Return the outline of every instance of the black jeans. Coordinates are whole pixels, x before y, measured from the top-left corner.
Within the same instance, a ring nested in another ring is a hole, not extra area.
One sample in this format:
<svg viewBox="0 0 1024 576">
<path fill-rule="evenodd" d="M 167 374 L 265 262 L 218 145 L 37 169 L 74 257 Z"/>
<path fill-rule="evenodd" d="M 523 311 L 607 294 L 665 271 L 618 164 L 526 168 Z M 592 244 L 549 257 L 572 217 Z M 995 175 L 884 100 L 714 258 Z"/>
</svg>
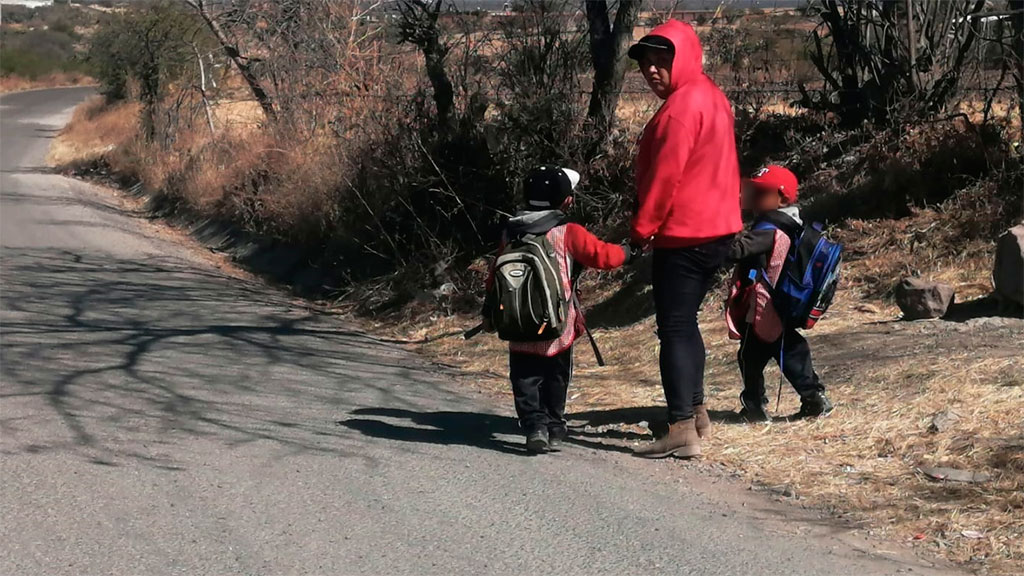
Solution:
<svg viewBox="0 0 1024 576">
<path fill-rule="evenodd" d="M 714 278 L 725 260 L 732 238 L 730 236 L 692 247 L 654 250 L 653 263 L 653 284 L 660 349 L 660 368 L 670 424 L 693 417 L 693 406 L 704 404 L 704 386 L 705 348 L 698 324 L 697 314 Z"/>
<path fill-rule="evenodd" d="M 805 338 L 794 328 L 787 328 L 780 340 L 770 343 L 766 343 L 757 338 L 750 329 L 744 328 L 738 358 L 739 365 L 744 382 L 743 401 L 750 406 L 756 406 L 758 402 L 767 403 L 763 372 L 770 360 L 774 359 L 780 364 L 785 377 L 803 399 L 825 390 L 813 368 L 810 348 Z M 779 356 L 782 350 L 782 358 L 780 363 Z"/>
<path fill-rule="evenodd" d="M 526 434 L 545 427 L 551 430 L 565 430 L 566 424 L 564 416 L 567 392 L 572 372 L 572 347 L 557 355 L 550 357 L 518 353 L 510 353 L 509 364 L 516 411 L 520 426 Z"/>
</svg>

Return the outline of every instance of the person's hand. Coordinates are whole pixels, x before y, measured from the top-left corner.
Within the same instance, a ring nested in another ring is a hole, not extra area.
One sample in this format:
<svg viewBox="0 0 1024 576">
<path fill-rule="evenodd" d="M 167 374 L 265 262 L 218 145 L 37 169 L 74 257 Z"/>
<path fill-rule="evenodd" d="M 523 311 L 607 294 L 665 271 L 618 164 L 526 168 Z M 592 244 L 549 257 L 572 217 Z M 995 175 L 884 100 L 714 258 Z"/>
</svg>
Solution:
<svg viewBox="0 0 1024 576">
<path fill-rule="evenodd" d="M 632 264 L 642 255 L 642 251 L 632 244 L 624 241 L 621 247 L 625 256 L 623 263 L 623 265 L 628 265 Z"/>
<path fill-rule="evenodd" d="M 641 257 L 647 251 L 647 247 L 638 243 L 634 241 L 628 244 L 625 248 L 629 254 L 629 261 L 633 262 Z"/>
</svg>

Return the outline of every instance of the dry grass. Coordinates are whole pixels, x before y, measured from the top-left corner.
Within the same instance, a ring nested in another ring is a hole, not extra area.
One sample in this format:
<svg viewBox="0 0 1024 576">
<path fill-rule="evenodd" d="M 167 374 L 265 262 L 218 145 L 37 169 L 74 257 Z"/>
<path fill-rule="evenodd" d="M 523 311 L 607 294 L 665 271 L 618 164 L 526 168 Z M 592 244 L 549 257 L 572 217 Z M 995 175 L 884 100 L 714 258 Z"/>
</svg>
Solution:
<svg viewBox="0 0 1024 576">
<path fill-rule="evenodd" d="M 95 161 L 111 151 L 133 139 L 138 131 L 139 105 L 134 103 L 107 105 L 102 97 L 96 96 L 76 108 L 70 121 L 62 131 L 51 147 L 47 160 L 51 166 L 68 166 Z"/>
<path fill-rule="evenodd" d="M 254 101 L 224 101 L 214 105 L 215 134 L 211 133 L 205 123 L 178 132 L 169 147 L 146 141 L 139 135 L 139 105 L 134 103 L 107 104 L 99 96 L 76 108 L 71 120 L 52 145 L 48 158 L 50 164 L 68 170 L 101 162 L 122 179 L 141 183 L 146 190 L 163 192 L 180 200 L 202 213 L 225 218 L 258 231 L 301 241 L 320 233 L 334 208 L 332 202 L 346 168 L 345 160 L 333 141 L 322 135 L 315 137 L 292 137 L 281 131 L 270 132 L 259 129 L 262 113 Z"/>
<path fill-rule="evenodd" d="M 16 76 L 0 76 L 0 93 L 6 93 L 39 89 L 94 85 L 96 80 L 83 74 L 68 72 L 58 72 L 32 79 Z"/>
<path fill-rule="evenodd" d="M 706 451 L 708 461 L 725 464 L 758 485 L 790 487 L 801 500 L 856 521 L 861 529 L 884 538 L 941 554 L 955 561 L 982 563 L 993 573 L 1019 573 L 1024 566 L 1024 370 L 1021 359 L 1024 323 L 1012 320 L 993 326 L 940 322 L 910 323 L 892 322 L 898 311 L 882 300 L 864 300 L 862 286 L 853 280 L 840 294 L 828 318 L 809 334 L 817 367 L 839 408 L 830 419 L 751 426 L 735 420 L 740 385 L 735 364 L 736 343 L 728 340 L 721 316 L 721 295 L 713 295 L 701 316 L 708 353 L 706 378 L 710 407 L 720 422 Z M 658 374 L 658 346 L 644 282 L 593 281 L 585 293 L 593 306 L 591 324 L 622 325 L 596 333 L 610 366 L 598 369 L 584 341 L 577 351 L 577 369 L 568 411 L 588 414 L 588 420 L 574 424 L 612 424 L 616 437 L 626 432 L 649 434 L 637 419 L 616 419 L 622 408 L 644 408 L 645 418 L 662 418 L 663 397 Z M 465 370 L 473 381 L 505 398 L 510 407 L 504 346 L 494 338 L 481 337 L 467 343 L 455 338 L 437 339 L 421 346 L 425 352 Z M 955 270 L 940 262 L 926 274 L 951 281 L 963 293 L 976 294 L 986 282 L 989 260 L 977 258 L 959 262 Z M 936 465 L 986 472 L 994 476 L 990 483 L 965 485 L 933 483 L 916 471 L 918 467 Z M 442 318 L 429 323 L 408 317 L 403 336 L 419 340 L 467 326 L 472 318 Z M 928 432 L 933 414 L 948 408 L 961 415 L 957 427 L 943 433 Z M 870 258 L 848 265 L 849 278 L 869 276 L 880 263 Z M 798 410 L 798 398 L 787 385 L 776 414 L 792 414 Z M 610 309 L 635 311 L 634 318 L 601 317 Z M 962 531 L 980 531 L 981 539 L 964 538 Z M 769 368 L 768 382 L 778 382 L 777 370 Z M 595 440 L 592 427 L 579 433 Z M 632 304 L 615 300 L 626 293 Z M 596 438 L 609 444 L 622 441 Z"/>
<path fill-rule="evenodd" d="M 216 102 L 212 105 L 215 125 L 233 131 L 240 132 L 257 128 L 264 120 L 264 115 L 257 101 L 249 99 L 227 100 Z"/>
</svg>

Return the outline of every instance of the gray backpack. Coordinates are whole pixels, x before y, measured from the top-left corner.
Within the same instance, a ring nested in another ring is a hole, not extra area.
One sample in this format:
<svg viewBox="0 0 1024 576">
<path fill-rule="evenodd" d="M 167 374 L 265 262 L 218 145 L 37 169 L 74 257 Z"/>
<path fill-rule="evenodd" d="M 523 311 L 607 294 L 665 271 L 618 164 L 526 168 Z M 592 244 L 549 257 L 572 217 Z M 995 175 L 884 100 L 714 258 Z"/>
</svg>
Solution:
<svg viewBox="0 0 1024 576">
<path fill-rule="evenodd" d="M 569 304 L 562 284 L 559 258 L 553 246 L 544 234 L 523 236 L 509 241 L 504 252 L 497 258 L 494 268 L 494 282 L 488 296 L 492 325 L 502 340 L 520 342 L 543 341 L 557 339 L 566 330 L 569 308 Z"/>
</svg>

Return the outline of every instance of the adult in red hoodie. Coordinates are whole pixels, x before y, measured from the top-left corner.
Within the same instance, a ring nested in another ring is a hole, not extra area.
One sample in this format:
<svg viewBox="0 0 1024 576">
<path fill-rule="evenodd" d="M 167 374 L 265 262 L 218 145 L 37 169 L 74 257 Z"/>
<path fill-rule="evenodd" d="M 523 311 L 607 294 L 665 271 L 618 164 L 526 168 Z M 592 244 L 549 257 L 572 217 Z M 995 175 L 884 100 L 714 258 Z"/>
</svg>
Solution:
<svg viewBox="0 0 1024 576">
<path fill-rule="evenodd" d="M 660 368 L 669 416 L 669 434 L 637 450 L 638 456 L 655 458 L 669 456 L 689 457 L 700 456 L 700 439 L 710 433 L 710 424 L 704 404 L 703 381 L 705 350 L 697 321 L 698 310 L 718 269 L 724 262 L 733 235 L 742 229 L 739 198 L 740 184 L 732 108 L 724 93 L 703 73 L 701 43 L 692 28 L 683 22 L 672 20 L 656 28 L 630 49 L 629 56 L 636 60 L 652 91 L 665 101 L 645 127 L 635 162 L 636 202 L 630 235 L 635 245 L 653 247 L 653 282 L 660 348 Z"/>
</svg>

